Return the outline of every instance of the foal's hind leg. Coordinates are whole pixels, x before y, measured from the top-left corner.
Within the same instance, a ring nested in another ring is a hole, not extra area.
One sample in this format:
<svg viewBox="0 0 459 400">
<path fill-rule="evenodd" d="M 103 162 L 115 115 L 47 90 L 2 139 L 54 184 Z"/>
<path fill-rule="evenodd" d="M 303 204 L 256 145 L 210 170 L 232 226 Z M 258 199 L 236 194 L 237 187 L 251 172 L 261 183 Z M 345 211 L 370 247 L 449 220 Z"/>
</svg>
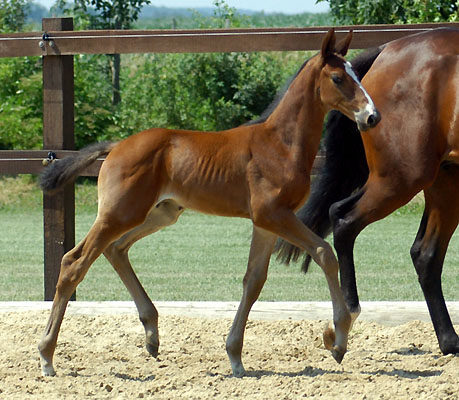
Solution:
<svg viewBox="0 0 459 400">
<path fill-rule="evenodd" d="M 138 279 L 129 261 L 128 252 L 131 246 L 137 241 L 159 230 L 164 227 L 174 224 L 182 213 L 184 209 L 173 200 L 165 200 L 157 205 L 151 210 L 144 223 L 123 235 L 121 238 L 114 242 L 105 250 L 104 254 L 116 271 L 125 285 L 132 297 L 135 303 L 139 313 L 139 317 L 144 326 L 146 335 L 146 347 L 149 353 L 155 357 L 158 355 L 159 342 L 158 327 L 158 313 L 156 309 Z"/>
<path fill-rule="evenodd" d="M 434 185 L 425 190 L 425 209 L 416 239 L 411 249 L 411 255 L 429 310 L 441 350 L 444 354 L 459 353 L 459 338 L 454 329 L 444 299 L 442 290 L 441 279 L 443 264 L 449 242 L 459 222 L 459 194 L 457 187 L 459 180 L 459 166 L 450 166 L 441 168 Z"/>
<path fill-rule="evenodd" d="M 242 362 L 241 357 L 245 328 L 249 313 L 253 304 L 257 300 L 267 278 L 267 273 L 271 254 L 276 238 L 276 236 L 269 232 L 254 226 L 247 270 L 243 282 L 243 295 L 237 313 L 226 341 L 226 348 L 230 361 L 233 373 L 237 377 L 243 376 L 245 372 Z"/>
<path fill-rule="evenodd" d="M 50 316 L 43 336 L 38 346 L 43 376 L 52 376 L 56 374 L 53 365 L 53 357 L 57 341 L 59 331 L 65 312 L 68 301 L 78 285 L 83 279 L 91 265 L 106 247 L 110 243 L 118 237 L 121 232 L 110 227 L 109 223 L 99 218 L 97 218 L 91 229 L 85 238 L 73 249 L 64 255 L 56 288 L 56 293 L 54 298 Z"/>
</svg>

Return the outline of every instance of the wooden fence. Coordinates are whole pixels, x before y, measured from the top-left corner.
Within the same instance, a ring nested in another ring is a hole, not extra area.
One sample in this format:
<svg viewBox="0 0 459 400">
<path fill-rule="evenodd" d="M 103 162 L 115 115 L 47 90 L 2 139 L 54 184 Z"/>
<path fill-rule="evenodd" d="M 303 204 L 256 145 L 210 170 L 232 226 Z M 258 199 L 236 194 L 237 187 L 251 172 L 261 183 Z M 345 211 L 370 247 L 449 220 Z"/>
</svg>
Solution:
<svg viewBox="0 0 459 400">
<path fill-rule="evenodd" d="M 42 160 L 47 157 L 48 151 L 54 151 L 59 159 L 73 152 L 74 146 L 74 81 L 73 56 L 81 54 L 173 53 L 224 52 L 281 51 L 318 50 L 328 27 L 246 29 L 190 30 L 135 30 L 73 31 L 73 18 L 44 18 L 42 24 L 42 32 L 17 33 L 0 35 L 0 57 L 43 56 L 43 151 L 0 151 L 0 174 L 38 174 L 43 167 Z M 44 228 L 44 300 L 53 300 L 62 256 L 75 245 L 75 209 L 74 186 L 69 184 L 62 192 L 53 196 L 43 195 Z M 438 24 L 346 26 L 336 27 L 338 39 L 350 30 L 354 30 L 352 48 L 361 49 L 377 46 L 404 36 L 445 26 L 459 27 L 459 23 Z M 99 160 L 95 165 L 84 172 L 84 176 L 96 176 L 103 160 Z"/>
</svg>

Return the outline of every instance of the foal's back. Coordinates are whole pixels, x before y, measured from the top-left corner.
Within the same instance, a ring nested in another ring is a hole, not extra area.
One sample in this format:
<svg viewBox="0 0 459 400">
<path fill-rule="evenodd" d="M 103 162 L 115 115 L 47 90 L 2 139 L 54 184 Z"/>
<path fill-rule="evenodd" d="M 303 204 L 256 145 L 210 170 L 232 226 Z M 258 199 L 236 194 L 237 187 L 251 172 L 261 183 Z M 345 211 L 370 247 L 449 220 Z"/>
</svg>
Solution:
<svg viewBox="0 0 459 400">
<path fill-rule="evenodd" d="M 134 135 L 119 143 L 108 156 L 101 169 L 99 177 L 99 195 L 106 209 L 113 199 L 113 207 L 126 207 L 118 201 L 126 202 L 127 208 L 134 199 L 137 208 L 139 200 L 147 209 L 164 199 L 174 199 L 185 208 L 193 209 L 210 214 L 245 217 L 249 215 L 247 204 L 247 169 L 251 159 L 250 145 L 253 132 L 261 127 L 244 126 L 238 128 L 220 132 L 203 132 L 161 129 L 150 129 Z M 122 194 L 127 192 L 135 194 L 131 200 Z"/>
</svg>

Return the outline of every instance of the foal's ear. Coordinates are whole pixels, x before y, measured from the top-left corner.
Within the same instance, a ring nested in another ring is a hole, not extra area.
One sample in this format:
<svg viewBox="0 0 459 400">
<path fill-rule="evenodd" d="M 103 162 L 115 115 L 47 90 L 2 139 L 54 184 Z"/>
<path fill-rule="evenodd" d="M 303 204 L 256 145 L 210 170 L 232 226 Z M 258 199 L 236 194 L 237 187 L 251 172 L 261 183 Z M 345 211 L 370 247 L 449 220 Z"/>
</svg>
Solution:
<svg viewBox="0 0 459 400">
<path fill-rule="evenodd" d="M 343 56 L 345 56 L 346 55 L 353 37 L 353 32 L 351 29 L 349 32 L 344 39 L 343 39 L 337 44 L 335 49 L 336 53 L 340 54 Z"/>
<path fill-rule="evenodd" d="M 335 43 L 336 41 L 334 28 L 331 28 L 326 35 L 322 42 L 321 55 L 322 59 L 325 59 L 327 55 L 332 54 L 335 50 Z"/>
</svg>

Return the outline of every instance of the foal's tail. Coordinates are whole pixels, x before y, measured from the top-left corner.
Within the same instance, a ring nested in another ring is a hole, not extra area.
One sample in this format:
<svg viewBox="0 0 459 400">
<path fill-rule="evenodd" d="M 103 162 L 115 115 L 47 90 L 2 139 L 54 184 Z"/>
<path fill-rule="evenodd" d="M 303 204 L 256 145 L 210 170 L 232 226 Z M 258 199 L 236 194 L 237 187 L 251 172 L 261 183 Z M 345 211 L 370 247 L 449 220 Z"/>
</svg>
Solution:
<svg viewBox="0 0 459 400">
<path fill-rule="evenodd" d="M 355 190 L 363 186 L 368 177 L 368 167 L 360 134 L 356 123 L 337 111 L 332 111 L 329 115 L 325 128 L 324 148 L 325 152 L 325 162 L 318 174 L 312 181 L 310 196 L 306 204 L 298 211 L 297 215 L 303 223 L 322 238 L 326 237 L 332 230 L 331 222 L 329 216 L 329 209 L 334 203 L 347 197 Z M 351 62 L 360 79 L 365 75 L 383 48 L 382 47 L 366 51 Z M 276 245 L 277 258 L 287 264 L 293 261 L 297 261 L 304 253 L 302 249 L 280 239 Z M 307 272 L 311 259 L 310 255 L 305 255 L 302 270 Z"/>
<path fill-rule="evenodd" d="M 112 150 L 116 143 L 108 142 L 100 142 L 84 148 L 74 155 L 66 157 L 61 159 L 55 160 L 48 166 L 44 170 L 41 174 L 39 182 L 42 190 L 46 193 L 51 194 L 79 176 L 85 168 L 95 162 L 100 157 L 106 155 Z"/>
</svg>

